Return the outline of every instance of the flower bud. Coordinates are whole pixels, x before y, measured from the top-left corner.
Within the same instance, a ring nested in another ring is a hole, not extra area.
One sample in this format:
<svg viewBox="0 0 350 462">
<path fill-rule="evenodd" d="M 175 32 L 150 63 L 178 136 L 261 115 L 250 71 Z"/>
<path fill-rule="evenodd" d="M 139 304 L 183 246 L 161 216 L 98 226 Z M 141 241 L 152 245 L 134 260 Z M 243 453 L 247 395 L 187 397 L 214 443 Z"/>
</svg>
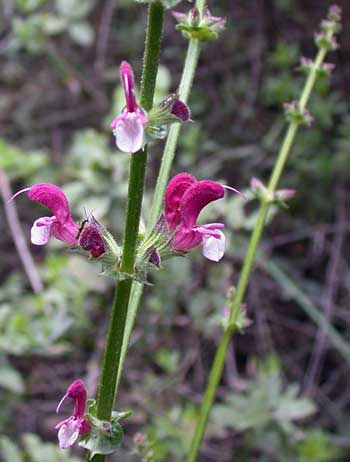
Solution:
<svg viewBox="0 0 350 462">
<path fill-rule="evenodd" d="M 101 236 L 97 226 L 94 224 L 90 224 L 82 230 L 79 240 L 79 244 L 84 250 L 89 251 L 91 255 L 95 258 L 100 257 L 105 251 L 105 247 L 104 242 Z"/>
</svg>

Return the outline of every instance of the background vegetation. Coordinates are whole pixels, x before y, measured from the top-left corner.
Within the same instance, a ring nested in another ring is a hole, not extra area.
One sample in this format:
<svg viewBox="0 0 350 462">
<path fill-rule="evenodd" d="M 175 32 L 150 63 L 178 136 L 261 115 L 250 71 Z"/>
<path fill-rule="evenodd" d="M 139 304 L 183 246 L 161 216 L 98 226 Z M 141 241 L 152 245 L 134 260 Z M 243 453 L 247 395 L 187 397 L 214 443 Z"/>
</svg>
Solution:
<svg viewBox="0 0 350 462">
<path fill-rule="evenodd" d="M 350 252 L 349 238 L 350 122 L 349 105 L 350 59 L 350 6 L 343 0 L 344 20 L 340 51 L 330 57 L 337 66 L 330 81 L 321 78 L 309 109 L 316 119 L 311 129 L 301 131 L 281 187 L 298 189 L 287 210 L 273 209 L 247 297 L 247 311 L 253 323 L 232 345 L 207 438 L 202 449 L 201 462 L 338 460 L 346 457 L 350 440 L 349 413 L 350 399 L 349 376 L 350 338 L 349 326 Z M 85 209 L 121 237 L 127 174 L 128 155 L 117 152 L 108 126 L 123 104 L 117 65 L 126 58 L 140 74 L 146 8 L 132 0 L 3 0 L 0 7 L 0 187 L 5 203 L 7 180 L 14 191 L 39 181 L 54 182 L 62 186 L 72 200 L 74 215 L 84 219 Z M 112 281 L 97 276 L 99 269 L 54 241 L 46 249 L 30 247 L 41 278 L 35 294 L 19 259 L 3 207 L 0 220 L 0 452 L 3 462 L 67 461 L 67 453 L 56 450 L 55 406 L 70 382 L 77 377 L 84 377 L 91 396 L 95 393 L 107 319 L 113 290 Z M 314 56 L 312 34 L 328 8 L 329 1 L 255 0 L 219 0 L 210 4 L 213 14 L 228 17 L 227 29 L 217 41 L 205 45 L 190 102 L 194 123 L 183 128 L 174 172 L 189 171 L 199 178 L 213 178 L 247 191 L 251 176 L 267 179 L 284 125 L 281 103 L 297 98 L 303 76 L 296 71 L 300 55 Z M 148 287 L 129 351 L 119 405 L 134 412 L 126 424 L 124 448 L 110 460 L 171 462 L 183 460 L 219 334 L 228 289 L 236 280 L 257 206 L 252 199 L 246 204 L 233 196 L 207 209 L 222 216 L 229 231 L 229 250 L 220 265 L 205 261 L 197 250 L 185 259 L 174 259 L 153 279 L 157 289 Z M 174 21 L 168 13 L 157 90 L 157 101 L 177 87 L 187 42 L 174 30 Z M 26 237 L 40 211 L 23 196 L 16 203 Z M 159 164 L 162 142 L 152 144 L 147 189 L 151 193 Z M 68 460 L 78 462 L 82 456 L 78 449 Z M 145 194 L 144 212 L 151 194 Z M 178 9 L 190 6 L 185 1 Z"/>
</svg>

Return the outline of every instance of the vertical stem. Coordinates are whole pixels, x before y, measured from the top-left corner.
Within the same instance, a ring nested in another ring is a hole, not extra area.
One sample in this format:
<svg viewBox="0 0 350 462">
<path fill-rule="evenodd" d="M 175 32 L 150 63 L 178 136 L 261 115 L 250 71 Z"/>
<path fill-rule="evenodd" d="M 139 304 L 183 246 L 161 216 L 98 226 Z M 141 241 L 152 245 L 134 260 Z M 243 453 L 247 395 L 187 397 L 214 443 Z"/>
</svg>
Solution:
<svg viewBox="0 0 350 462">
<path fill-rule="evenodd" d="M 178 139 L 181 128 L 181 123 L 175 123 L 170 127 L 163 154 L 161 164 L 153 197 L 148 225 L 148 230 L 150 233 L 156 224 L 162 209 L 164 195 L 174 158 Z M 200 50 L 200 41 L 196 39 L 191 39 L 188 46 L 184 67 L 179 88 L 179 96 L 182 101 L 187 102 L 190 91 L 193 82 L 194 74 L 197 66 Z"/>
<path fill-rule="evenodd" d="M 110 420 L 117 389 L 117 373 L 121 357 L 121 351 L 132 282 L 131 278 L 118 282 L 116 289 L 107 337 L 97 402 L 97 417 L 102 420 Z M 124 241 L 121 268 L 121 272 L 132 274 L 134 270 L 135 257 L 142 202 L 147 155 L 147 147 L 131 156 L 129 178 L 129 184 L 126 217 L 124 231 Z M 162 32 L 164 9 L 160 1 L 150 3 L 148 14 L 148 21 L 142 77 L 140 103 L 148 111 L 152 106 L 159 60 Z M 104 456 L 98 455 L 93 458 L 93 462 L 104 462 Z"/>
<path fill-rule="evenodd" d="M 179 135 L 181 128 L 181 124 L 173 124 L 170 128 L 164 149 L 161 164 L 153 197 L 147 231 L 151 232 L 155 225 L 160 215 L 163 204 L 163 200 L 171 169 L 174 159 Z M 182 101 L 187 102 L 188 100 L 198 62 L 201 46 L 201 42 L 196 39 L 191 39 L 188 45 L 185 62 L 179 87 L 179 96 Z M 129 342 L 142 296 L 143 290 L 143 284 L 133 281 L 130 298 L 130 302 L 127 315 L 127 319 L 118 374 L 117 383 L 119 383 L 124 363 Z M 205 6 L 205 0 L 197 0 L 196 6 L 202 14 Z"/>
<path fill-rule="evenodd" d="M 244 262 L 239 279 L 235 296 L 230 306 L 230 314 L 228 323 L 222 334 L 216 353 L 210 374 L 203 400 L 198 421 L 190 446 L 187 462 L 196 462 L 198 458 L 199 448 L 207 427 L 209 415 L 215 398 L 218 385 L 221 378 L 226 356 L 230 343 L 231 338 L 236 328 L 235 324 L 237 320 L 242 302 L 249 282 L 249 278 L 254 264 L 254 260 L 264 227 L 268 211 L 271 203 L 265 198 L 261 203 L 256 223 L 252 233 Z M 268 192 L 273 195 L 278 184 L 299 127 L 298 122 L 290 122 L 275 163 L 268 186 Z M 317 55 L 314 66 L 309 73 L 298 104 L 301 111 L 304 110 L 309 99 L 317 77 L 317 70 L 325 58 L 326 52 L 325 48 L 320 48 Z"/>
</svg>

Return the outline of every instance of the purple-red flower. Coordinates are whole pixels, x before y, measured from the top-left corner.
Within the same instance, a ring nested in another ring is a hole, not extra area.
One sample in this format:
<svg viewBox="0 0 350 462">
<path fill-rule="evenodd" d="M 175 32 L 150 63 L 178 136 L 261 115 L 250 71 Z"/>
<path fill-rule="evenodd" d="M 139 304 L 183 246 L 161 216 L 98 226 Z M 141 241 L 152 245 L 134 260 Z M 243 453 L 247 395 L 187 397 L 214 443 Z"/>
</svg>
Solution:
<svg viewBox="0 0 350 462">
<path fill-rule="evenodd" d="M 54 184 L 44 183 L 38 183 L 29 188 L 24 189 L 16 193 L 13 198 L 22 193 L 26 192 L 29 199 L 46 207 L 53 213 L 53 216 L 45 216 L 38 219 L 34 222 L 31 231 L 31 242 L 36 245 L 46 245 L 52 235 L 62 241 L 70 245 L 74 245 L 78 244 L 77 233 L 78 235 L 78 227 L 72 218 L 68 199 L 62 190 Z"/>
<path fill-rule="evenodd" d="M 100 234 L 97 224 L 91 223 L 87 227 L 83 229 L 80 235 L 79 241 L 79 245 L 85 250 L 90 252 L 93 257 L 97 258 L 102 255 L 105 251 L 105 246 Z"/>
<path fill-rule="evenodd" d="M 129 153 L 134 153 L 142 148 L 144 140 L 144 128 L 148 121 L 147 117 L 136 101 L 135 92 L 134 77 L 132 69 L 129 63 L 123 60 L 120 67 L 120 75 L 124 91 L 126 101 L 126 105 L 122 113 L 119 115 L 112 121 L 111 126 L 116 139 L 116 145 L 121 151 Z"/>
<path fill-rule="evenodd" d="M 224 227 L 224 223 L 211 223 L 197 226 L 196 222 L 202 209 L 211 202 L 219 199 L 223 197 L 225 192 L 225 188 L 233 189 L 216 182 L 209 180 L 198 181 L 191 175 L 187 173 L 181 173 L 172 178 L 167 187 L 165 198 L 165 216 L 169 231 L 174 232 L 172 244 L 174 249 L 180 251 L 187 251 L 202 243 L 202 251 L 204 256 L 210 260 L 218 262 L 223 257 L 225 249 L 225 237 L 222 231 Z"/>
<path fill-rule="evenodd" d="M 68 418 L 58 423 L 55 427 L 58 432 L 59 447 L 62 449 L 66 449 L 72 447 L 81 435 L 90 431 L 91 427 L 89 423 L 84 416 L 87 398 L 87 392 L 84 383 L 80 380 L 75 380 L 69 387 L 57 407 L 56 412 L 58 413 L 64 401 L 68 398 L 72 399 L 74 402 L 74 413 Z"/>
<path fill-rule="evenodd" d="M 46 207 L 53 213 L 53 216 L 44 216 L 34 221 L 31 231 L 31 242 L 36 245 L 43 245 L 47 244 L 51 236 L 53 236 L 69 245 L 79 245 L 85 250 L 89 251 L 93 257 L 98 258 L 105 250 L 103 240 L 99 232 L 97 224 L 93 223 L 81 230 L 78 225 L 72 218 L 69 203 L 65 194 L 60 188 L 53 184 L 47 183 L 39 183 L 16 193 L 13 198 L 22 193 L 26 192 L 29 199 Z"/>
</svg>

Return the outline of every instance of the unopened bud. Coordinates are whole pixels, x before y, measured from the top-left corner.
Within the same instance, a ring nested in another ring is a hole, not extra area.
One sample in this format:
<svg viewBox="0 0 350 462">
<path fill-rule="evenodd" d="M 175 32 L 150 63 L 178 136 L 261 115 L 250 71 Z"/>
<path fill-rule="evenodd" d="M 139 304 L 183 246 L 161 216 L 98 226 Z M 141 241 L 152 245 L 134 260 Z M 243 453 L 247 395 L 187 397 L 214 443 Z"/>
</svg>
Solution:
<svg viewBox="0 0 350 462">
<path fill-rule="evenodd" d="M 150 249 L 150 253 L 149 262 L 151 263 L 155 266 L 159 268 L 160 268 L 161 260 L 160 256 L 156 249 Z"/>
<path fill-rule="evenodd" d="M 83 229 L 80 235 L 79 240 L 79 244 L 81 247 L 83 249 L 90 252 L 91 255 L 95 258 L 100 257 L 105 251 L 105 245 L 98 228 L 95 224 L 90 224 L 85 228 Z"/>
<path fill-rule="evenodd" d="M 266 191 L 266 188 L 262 181 L 255 177 L 253 177 L 250 182 L 250 186 L 253 192 L 258 193 L 256 192 L 261 192 Z"/>
<path fill-rule="evenodd" d="M 296 194 L 296 190 L 290 189 L 283 189 L 276 191 L 274 194 L 275 199 L 276 199 L 279 201 L 284 201 L 292 199 L 295 195 Z"/>
<path fill-rule="evenodd" d="M 193 27 L 198 27 L 200 23 L 201 19 L 200 10 L 199 12 L 198 8 L 195 7 L 191 9 L 188 16 L 189 24 Z"/>
<path fill-rule="evenodd" d="M 332 21 L 339 22 L 341 19 L 342 10 L 341 9 L 337 4 L 334 4 L 330 6 L 328 13 L 328 19 L 330 19 Z"/>
</svg>

